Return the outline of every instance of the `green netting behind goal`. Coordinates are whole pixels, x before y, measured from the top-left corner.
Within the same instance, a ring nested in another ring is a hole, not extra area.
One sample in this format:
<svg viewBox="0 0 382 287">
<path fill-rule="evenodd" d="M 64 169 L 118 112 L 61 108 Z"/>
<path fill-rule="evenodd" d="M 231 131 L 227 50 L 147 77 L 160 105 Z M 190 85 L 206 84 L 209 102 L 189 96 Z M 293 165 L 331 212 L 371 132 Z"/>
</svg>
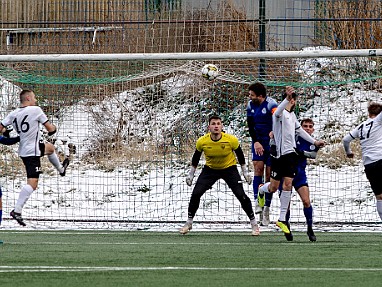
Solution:
<svg viewBox="0 0 382 287">
<path fill-rule="evenodd" d="M 22 212 L 26 220 L 51 227 L 90 221 L 92 227 L 108 227 L 114 224 L 141 226 L 177 225 L 186 219 L 188 203 L 192 190 L 185 182 L 197 138 L 206 132 L 208 117 L 214 113 L 222 115 L 226 131 L 235 134 L 242 144 L 249 165 L 252 171 L 250 141 L 247 129 L 245 108 L 248 101 L 248 85 L 259 80 L 266 84 L 268 95 L 278 100 L 286 85 L 293 85 L 300 95 L 298 110 L 299 119 L 310 117 L 315 121 L 315 137 L 326 140 L 327 146 L 320 151 L 317 159 L 310 162 L 307 170 L 315 223 L 378 223 L 374 197 L 364 173 L 358 144 L 353 145 L 357 155 L 354 159 L 347 159 L 341 144 L 342 137 L 367 116 L 366 107 L 370 101 L 382 102 L 379 57 L 317 57 L 313 58 L 265 58 L 266 75 L 258 76 L 259 59 L 199 60 L 187 60 L 43 62 L 9 62 L 0 64 L 1 90 L 1 118 L 18 105 L 18 94 L 21 89 L 33 89 L 38 97 L 39 104 L 58 128 L 55 144 L 61 155 L 68 154 L 72 145 L 76 146 L 75 154 L 71 149 L 72 162 L 65 177 L 61 179 L 45 159 L 38 190 L 33 194 Z M 195 221 L 211 227 L 217 224 L 247 224 L 248 220 L 239 203 L 224 182 L 219 181 L 203 196 Z M 21 186 L 25 183 L 25 173 L 15 147 L 0 146 L 2 175 L 0 183 L 3 189 L 3 208 L 6 212 L 13 207 Z M 299 196 L 295 192 L 291 204 L 291 222 L 303 224 L 305 220 Z M 213 63 L 219 67 L 220 73 L 217 79 L 210 81 L 201 76 L 201 67 L 207 63 Z M 279 201 L 276 193 L 271 208 L 271 222 L 278 219 Z M 253 200 L 253 187 L 245 184 L 246 191 Z M 203 165 L 202 158 L 197 174 Z"/>
</svg>

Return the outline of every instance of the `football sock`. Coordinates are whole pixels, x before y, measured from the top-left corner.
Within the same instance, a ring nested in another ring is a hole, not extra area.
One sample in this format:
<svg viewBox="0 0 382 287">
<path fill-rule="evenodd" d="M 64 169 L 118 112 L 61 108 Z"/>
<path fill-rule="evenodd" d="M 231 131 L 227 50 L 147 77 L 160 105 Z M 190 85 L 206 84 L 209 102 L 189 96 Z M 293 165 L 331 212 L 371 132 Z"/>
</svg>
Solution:
<svg viewBox="0 0 382 287">
<path fill-rule="evenodd" d="M 304 214 L 306 218 L 307 225 L 308 227 L 313 225 L 313 210 L 312 206 L 307 207 L 309 208 L 304 207 L 303 210 Z"/>
<path fill-rule="evenodd" d="M 254 216 L 251 220 L 250 218 L 250 224 L 253 225 L 257 225 L 257 221 L 255 217 Z"/>
<path fill-rule="evenodd" d="M 286 220 L 284 221 L 289 222 L 290 220 L 290 208 L 289 208 L 286 214 L 286 218 L 285 216 Z"/>
<path fill-rule="evenodd" d="M 265 206 L 270 207 L 272 201 L 273 195 L 273 193 L 265 193 Z"/>
<path fill-rule="evenodd" d="M 253 180 L 253 184 L 254 198 L 256 201 L 258 194 L 259 185 L 263 183 L 263 181 L 262 176 L 254 176 Z"/>
<path fill-rule="evenodd" d="M 51 153 L 53 154 L 48 155 L 48 158 L 49 160 L 56 169 L 61 173 L 65 170 L 64 169 L 62 166 L 56 153 Z"/>
<path fill-rule="evenodd" d="M 0 208 L 0 224 L 1 226 L 2 218 L 2 210 Z"/>
<path fill-rule="evenodd" d="M 17 201 L 15 207 L 14 211 L 17 213 L 21 213 L 24 205 L 34 190 L 33 190 L 32 186 L 28 185 L 23 186 L 21 190 Z"/>
<path fill-rule="evenodd" d="M 279 220 L 282 221 L 286 221 L 286 214 L 288 211 L 291 198 L 291 191 L 284 191 L 284 189 L 281 193 L 280 198 L 280 215 Z"/>
<path fill-rule="evenodd" d="M 260 194 L 269 193 L 268 187 L 270 184 L 270 182 L 265 183 L 263 186 L 262 185 L 259 189 Z"/>
<path fill-rule="evenodd" d="M 377 200 L 376 204 L 377 208 L 377 211 L 382 221 L 382 200 Z"/>
</svg>

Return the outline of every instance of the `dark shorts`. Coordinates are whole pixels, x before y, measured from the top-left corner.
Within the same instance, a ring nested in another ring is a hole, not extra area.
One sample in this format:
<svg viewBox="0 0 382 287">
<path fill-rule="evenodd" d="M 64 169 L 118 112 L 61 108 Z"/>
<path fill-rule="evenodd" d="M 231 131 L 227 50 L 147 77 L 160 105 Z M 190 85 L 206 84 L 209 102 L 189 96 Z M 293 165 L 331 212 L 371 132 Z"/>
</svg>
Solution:
<svg viewBox="0 0 382 287">
<path fill-rule="evenodd" d="M 269 141 L 267 142 L 260 141 L 258 142 L 263 145 L 264 151 L 263 155 L 257 155 L 255 152 L 254 148 L 254 144 L 252 141 L 252 149 L 251 147 L 252 153 L 252 161 L 263 161 L 266 166 L 270 166 L 271 165 L 271 161 L 270 150 Z"/>
<path fill-rule="evenodd" d="M 41 152 L 41 156 L 37 156 L 21 157 L 22 160 L 25 166 L 27 175 L 27 178 L 39 178 L 39 177 L 41 173 L 41 157 L 44 156 L 45 148 L 45 144 L 40 142 L 39 147 Z"/>
<path fill-rule="evenodd" d="M 217 180 L 222 179 L 227 183 L 230 188 L 231 188 L 235 187 L 239 185 L 242 186 L 241 180 L 242 180 L 239 173 L 236 165 L 229 167 L 225 169 L 220 170 L 212 169 L 207 166 L 204 166 L 201 173 L 198 178 L 196 184 L 199 184 L 205 187 L 205 190 L 212 188 L 212 186 Z"/>
<path fill-rule="evenodd" d="M 382 159 L 378 161 L 367 165 L 365 165 L 365 170 L 366 176 L 370 183 L 372 190 L 375 195 L 379 195 L 382 194 L 382 186 L 380 178 L 382 174 Z"/>
<path fill-rule="evenodd" d="M 298 156 L 295 152 L 284 155 L 283 155 L 278 158 L 273 158 L 272 156 L 271 169 L 271 177 L 275 180 L 279 181 L 284 177 L 288 177 L 293 178 L 296 176 L 297 170 Z"/>
<path fill-rule="evenodd" d="M 307 178 L 305 169 L 299 168 L 298 168 L 295 176 L 293 179 L 293 180 L 292 184 L 296 191 L 297 190 L 303 186 L 308 186 Z"/>
</svg>

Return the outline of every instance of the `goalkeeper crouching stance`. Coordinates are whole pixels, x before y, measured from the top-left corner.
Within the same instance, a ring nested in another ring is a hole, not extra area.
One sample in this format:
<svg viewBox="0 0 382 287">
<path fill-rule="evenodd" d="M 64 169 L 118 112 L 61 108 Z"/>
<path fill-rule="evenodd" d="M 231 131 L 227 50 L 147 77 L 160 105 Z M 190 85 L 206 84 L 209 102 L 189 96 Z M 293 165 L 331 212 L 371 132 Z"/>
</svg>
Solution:
<svg viewBox="0 0 382 287">
<path fill-rule="evenodd" d="M 193 219 L 199 207 L 201 197 L 209 189 L 210 189 L 217 180 L 222 179 L 226 182 L 236 197 L 240 202 L 243 209 L 249 218 L 251 223 L 253 236 L 258 236 L 260 232 L 253 210 L 251 201 L 244 191 L 241 177 L 237 168 L 237 159 L 241 167 L 243 175 L 247 183 L 251 184 L 252 180 L 252 176 L 248 174 L 247 168 L 244 155 L 238 140 L 235 136 L 226 133 L 222 131 L 223 127 L 222 121 L 220 117 L 215 115 L 209 118 L 208 133 L 197 140 L 195 153 L 192 158 L 192 165 L 188 176 L 186 180 L 187 185 L 191 186 L 195 172 L 202 154 L 204 151 L 206 162 L 197 180 L 190 199 L 188 210 L 188 218 L 185 224 L 180 230 L 180 234 L 187 234 L 192 228 Z M 236 161 L 235 153 L 237 157 Z"/>
</svg>

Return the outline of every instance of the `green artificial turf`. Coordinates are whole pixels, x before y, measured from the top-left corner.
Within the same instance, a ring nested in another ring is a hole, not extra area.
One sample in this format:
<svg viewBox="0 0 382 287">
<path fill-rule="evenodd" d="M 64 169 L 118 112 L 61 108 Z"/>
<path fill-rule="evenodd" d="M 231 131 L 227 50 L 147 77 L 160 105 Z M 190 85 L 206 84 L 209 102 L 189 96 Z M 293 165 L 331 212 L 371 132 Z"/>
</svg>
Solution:
<svg viewBox="0 0 382 287">
<path fill-rule="evenodd" d="M 0 238 L 4 243 L 0 245 L 0 286 L 82 286 L 262 286 L 378 286 L 380 281 L 382 245 L 380 243 L 381 233 L 317 233 L 317 242 L 309 242 L 305 233 L 294 232 L 294 242 L 287 242 L 282 233 L 264 232 L 258 237 L 252 237 L 249 233 L 237 232 L 192 232 L 184 236 L 174 232 L 120 231 L 0 231 Z"/>
</svg>

